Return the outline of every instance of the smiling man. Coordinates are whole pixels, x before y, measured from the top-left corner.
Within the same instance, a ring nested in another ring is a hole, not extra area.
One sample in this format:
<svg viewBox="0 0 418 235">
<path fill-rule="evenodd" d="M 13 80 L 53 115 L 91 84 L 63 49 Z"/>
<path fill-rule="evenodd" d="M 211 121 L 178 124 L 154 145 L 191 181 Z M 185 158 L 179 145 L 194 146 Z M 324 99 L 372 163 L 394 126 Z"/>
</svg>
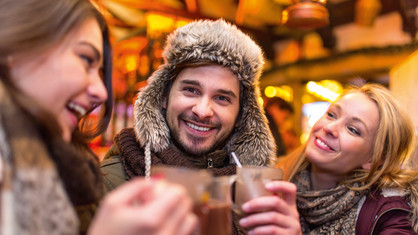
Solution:
<svg viewBox="0 0 418 235">
<path fill-rule="evenodd" d="M 153 165 L 163 165 L 210 170 L 216 176 L 236 174 L 236 166 L 230 155 L 234 151 L 243 165 L 268 165 L 275 156 L 275 146 L 259 101 L 259 91 L 258 82 L 264 62 L 261 48 L 249 37 L 232 25 L 222 20 L 213 21 L 205 20 L 194 22 L 179 28 L 168 37 L 163 56 L 165 63 L 149 78 L 147 87 L 140 92 L 134 108 L 135 123 L 133 128 L 123 129 L 114 139 L 114 144 L 107 154 L 102 164 L 102 171 L 104 175 L 105 191 L 109 191 L 133 177 L 148 175 Z"/>
</svg>

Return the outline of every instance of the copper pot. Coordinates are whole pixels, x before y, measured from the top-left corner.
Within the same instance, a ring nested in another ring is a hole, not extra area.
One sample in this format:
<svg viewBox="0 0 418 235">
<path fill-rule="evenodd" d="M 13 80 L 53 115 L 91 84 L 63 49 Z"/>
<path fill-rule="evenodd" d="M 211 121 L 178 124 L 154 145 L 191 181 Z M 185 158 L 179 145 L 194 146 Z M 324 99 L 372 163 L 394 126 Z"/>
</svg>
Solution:
<svg viewBox="0 0 418 235">
<path fill-rule="evenodd" d="M 329 24 L 329 14 L 323 3 L 321 3 L 325 1 L 305 1 L 293 0 L 294 4 L 285 9 L 282 14 L 282 23 L 292 28 L 307 29 L 313 29 L 323 27 Z"/>
</svg>

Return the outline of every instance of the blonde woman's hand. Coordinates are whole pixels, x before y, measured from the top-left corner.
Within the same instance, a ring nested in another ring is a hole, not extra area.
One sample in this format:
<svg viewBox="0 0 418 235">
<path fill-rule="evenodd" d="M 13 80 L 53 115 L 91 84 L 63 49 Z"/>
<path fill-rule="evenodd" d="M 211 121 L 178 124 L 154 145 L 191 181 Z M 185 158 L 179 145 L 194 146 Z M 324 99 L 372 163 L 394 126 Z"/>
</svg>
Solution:
<svg viewBox="0 0 418 235">
<path fill-rule="evenodd" d="M 191 234 L 195 231 L 197 224 L 197 218 L 192 212 L 192 202 L 183 187 L 162 181 L 148 181 L 138 178 L 124 184 L 108 194 L 102 202 L 90 227 L 88 235 L 113 235 L 117 234 L 132 235 L 171 235 Z"/>
</svg>

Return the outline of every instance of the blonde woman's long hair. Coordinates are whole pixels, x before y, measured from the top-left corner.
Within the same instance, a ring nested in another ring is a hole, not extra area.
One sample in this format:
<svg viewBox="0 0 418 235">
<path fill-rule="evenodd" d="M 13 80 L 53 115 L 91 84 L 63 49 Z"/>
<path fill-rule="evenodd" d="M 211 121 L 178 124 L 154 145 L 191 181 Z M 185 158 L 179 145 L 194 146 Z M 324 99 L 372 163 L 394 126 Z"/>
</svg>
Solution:
<svg viewBox="0 0 418 235">
<path fill-rule="evenodd" d="M 358 182 L 363 186 L 351 189 L 356 190 L 362 190 L 374 187 L 379 189 L 396 187 L 406 189 L 417 182 L 417 172 L 410 164 L 412 153 L 414 149 L 414 130 L 412 120 L 405 111 L 401 107 L 387 88 L 377 84 L 366 84 L 360 87 L 350 87 L 343 93 L 341 97 L 356 92 L 361 92 L 375 102 L 379 112 L 379 124 L 373 144 L 372 162 L 372 166 L 370 170 L 356 169 L 352 172 L 353 174 L 346 180 L 340 184 L 352 185 L 352 183 Z M 294 166 L 289 175 L 290 179 L 298 172 L 305 169 L 309 164 L 304 154 L 304 150 L 295 154 L 299 156 L 291 156 L 297 161 L 294 161 Z M 300 150 L 304 149 L 303 146 Z"/>
<path fill-rule="evenodd" d="M 397 188 L 404 189 L 408 192 L 412 211 L 410 219 L 414 231 L 418 233 L 418 173 L 415 166 L 412 165 L 412 154 L 415 144 L 413 123 L 406 111 L 401 108 L 397 101 L 385 87 L 377 84 L 366 84 L 360 87 L 352 87 L 346 90 L 342 96 L 357 92 L 361 92 L 375 102 L 379 112 L 379 123 L 377 132 L 373 142 L 372 165 L 370 170 L 358 169 L 353 170 L 349 176 L 345 181 L 339 182 L 354 190 Z M 283 168 L 285 173 L 284 178 L 290 180 L 299 172 L 308 168 L 309 163 L 304 154 L 306 145 L 305 145 L 287 156 L 278 166 Z M 361 187 L 353 187 L 353 183 L 360 183 Z M 285 171 L 291 169 L 288 173 Z"/>
</svg>

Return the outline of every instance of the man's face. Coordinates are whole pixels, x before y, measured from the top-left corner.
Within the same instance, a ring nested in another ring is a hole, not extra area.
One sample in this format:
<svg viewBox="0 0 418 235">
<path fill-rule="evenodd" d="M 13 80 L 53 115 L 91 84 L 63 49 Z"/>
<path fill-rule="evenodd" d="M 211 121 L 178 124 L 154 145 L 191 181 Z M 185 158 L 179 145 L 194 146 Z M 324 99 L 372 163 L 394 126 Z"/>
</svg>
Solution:
<svg viewBox="0 0 418 235">
<path fill-rule="evenodd" d="M 209 65 L 201 67 L 187 68 L 182 70 L 174 81 L 166 101 L 163 105 L 166 110 L 166 119 L 172 136 L 175 142 L 189 154 L 200 155 L 210 153 L 223 145 L 232 133 L 238 116 L 240 106 L 239 97 L 240 85 L 236 76 L 228 68 L 217 65 Z"/>
</svg>

